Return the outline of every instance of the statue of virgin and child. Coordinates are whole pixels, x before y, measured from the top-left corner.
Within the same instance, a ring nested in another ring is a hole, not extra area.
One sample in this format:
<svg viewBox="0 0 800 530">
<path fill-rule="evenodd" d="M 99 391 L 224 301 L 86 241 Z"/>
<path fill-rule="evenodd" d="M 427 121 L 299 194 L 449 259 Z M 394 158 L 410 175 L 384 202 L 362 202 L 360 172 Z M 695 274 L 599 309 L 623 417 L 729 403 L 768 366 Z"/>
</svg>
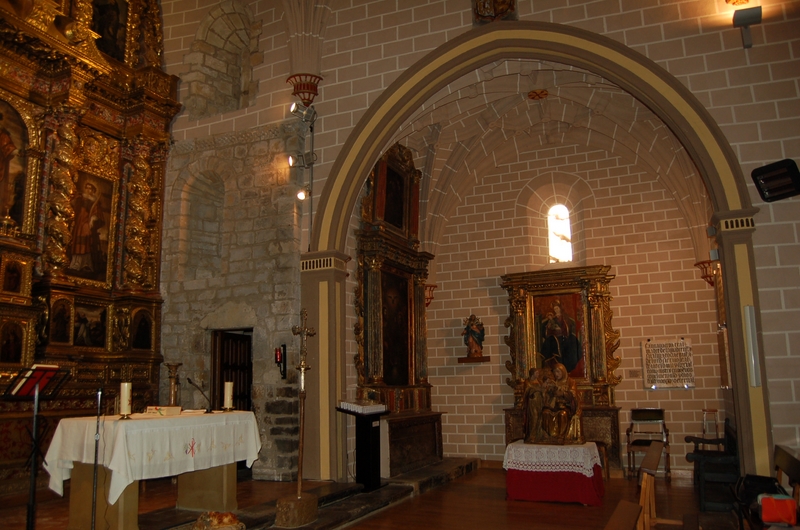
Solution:
<svg viewBox="0 0 800 530">
<path fill-rule="evenodd" d="M 585 443 L 582 426 L 582 411 L 576 383 L 569 377 L 566 367 L 561 363 L 551 359 L 542 366 L 532 368 L 525 386 L 523 398 L 523 410 L 525 434 L 524 443 L 561 445 Z"/>
</svg>

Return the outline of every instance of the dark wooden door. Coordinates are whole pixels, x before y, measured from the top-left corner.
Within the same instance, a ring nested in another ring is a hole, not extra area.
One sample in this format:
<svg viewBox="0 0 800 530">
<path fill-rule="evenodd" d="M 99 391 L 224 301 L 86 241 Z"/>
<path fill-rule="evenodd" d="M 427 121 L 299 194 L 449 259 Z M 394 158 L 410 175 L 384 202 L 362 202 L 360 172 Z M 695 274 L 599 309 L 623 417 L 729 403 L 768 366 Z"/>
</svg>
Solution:
<svg viewBox="0 0 800 530">
<path fill-rule="evenodd" d="M 223 402 L 224 382 L 233 381 L 233 405 L 236 410 L 251 411 L 252 359 L 252 337 L 248 332 L 214 331 L 212 339 L 212 361 L 211 392 L 212 408 L 217 409 L 222 408 Z"/>
</svg>

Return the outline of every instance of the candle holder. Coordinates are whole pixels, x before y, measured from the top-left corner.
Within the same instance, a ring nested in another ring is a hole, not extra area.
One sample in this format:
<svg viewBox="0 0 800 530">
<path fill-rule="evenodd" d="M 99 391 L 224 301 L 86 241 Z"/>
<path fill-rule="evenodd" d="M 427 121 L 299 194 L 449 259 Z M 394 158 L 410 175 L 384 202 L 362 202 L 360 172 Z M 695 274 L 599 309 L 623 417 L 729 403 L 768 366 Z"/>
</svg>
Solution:
<svg viewBox="0 0 800 530">
<path fill-rule="evenodd" d="M 227 407 L 223 407 L 222 410 L 224 412 L 231 412 L 235 410 L 235 408 L 231 407 L 225 408 Z"/>
<path fill-rule="evenodd" d="M 130 418 L 130 414 L 120 414 L 120 420 L 129 420 Z"/>
</svg>

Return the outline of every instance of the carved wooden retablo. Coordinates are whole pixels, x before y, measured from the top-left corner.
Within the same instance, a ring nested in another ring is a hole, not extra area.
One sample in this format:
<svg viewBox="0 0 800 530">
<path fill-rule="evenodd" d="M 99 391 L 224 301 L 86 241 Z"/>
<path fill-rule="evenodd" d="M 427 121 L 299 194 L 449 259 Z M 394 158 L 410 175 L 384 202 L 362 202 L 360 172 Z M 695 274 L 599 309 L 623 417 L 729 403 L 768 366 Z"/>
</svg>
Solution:
<svg viewBox="0 0 800 530">
<path fill-rule="evenodd" d="M 504 324 L 510 331 L 505 341 L 509 347 L 511 359 L 505 363 L 510 374 L 506 383 L 514 389 L 514 407 L 505 410 L 506 444 L 522 438 L 535 443 L 561 443 L 558 439 L 569 437 L 553 426 L 563 426 L 565 414 L 559 411 L 553 418 L 552 431 L 529 433 L 531 426 L 526 424 L 528 401 L 538 399 L 530 379 L 531 373 L 539 370 L 539 379 L 554 362 L 562 365 L 569 376 L 570 386 L 577 402 L 575 410 L 580 410 L 581 435 L 588 441 L 604 442 L 609 448 L 609 458 L 619 464 L 618 408 L 614 405 L 614 389 L 621 379 L 614 373 L 621 360 L 613 355 L 619 345 L 619 332 L 613 328 L 609 282 L 614 278 L 608 266 L 588 266 L 544 270 L 503 276 L 501 285 L 509 294 L 509 316 Z M 560 411 L 570 409 L 565 401 L 556 407 Z M 544 412 L 543 419 L 552 412 Z"/>
<path fill-rule="evenodd" d="M 156 402 L 161 357 L 160 348 L 161 297 L 159 290 L 163 180 L 170 140 L 169 125 L 180 108 L 177 98 L 177 78 L 162 71 L 162 35 L 160 6 L 157 0 L 110 2 L 32 0 L 0 2 L 0 393 L 16 372 L 35 363 L 57 364 L 72 373 L 58 400 L 42 403 L 43 412 L 54 425 L 62 415 L 93 414 L 98 387 L 103 387 L 104 408 L 111 411 L 120 381 L 132 381 L 134 410 Z M 27 489 L 28 476 L 23 464 L 28 454 L 29 402 L 0 404 L 0 431 L 6 433 L 0 452 L 0 494 Z"/>
</svg>

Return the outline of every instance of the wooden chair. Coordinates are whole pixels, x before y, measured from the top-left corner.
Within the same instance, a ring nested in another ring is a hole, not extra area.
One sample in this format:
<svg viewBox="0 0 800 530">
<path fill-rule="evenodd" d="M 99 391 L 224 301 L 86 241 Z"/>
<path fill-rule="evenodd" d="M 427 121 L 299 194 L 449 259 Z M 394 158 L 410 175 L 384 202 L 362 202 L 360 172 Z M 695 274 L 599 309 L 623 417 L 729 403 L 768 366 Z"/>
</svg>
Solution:
<svg viewBox="0 0 800 530">
<path fill-rule="evenodd" d="M 694 482 L 698 484 L 700 507 L 701 511 L 716 511 L 725 512 L 734 508 L 734 499 L 729 490 L 730 485 L 736 484 L 740 475 L 736 436 L 730 422 L 726 420 L 724 438 L 710 439 L 700 437 L 686 436 L 684 441 L 694 444 L 694 450 L 686 455 L 687 460 L 694 463 Z M 700 448 L 707 445 L 716 446 L 722 446 L 722 450 L 709 450 Z M 708 498 L 708 490 L 714 488 L 718 489 L 716 497 Z"/>
<path fill-rule="evenodd" d="M 631 423 L 626 432 L 627 441 L 626 450 L 628 457 L 628 478 L 633 477 L 634 469 L 635 454 L 639 452 L 647 452 L 652 443 L 656 441 L 661 442 L 666 455 L 665 464 L 665 479 L 670 480 L 671 475 L 670 464 L 669 431 L 664 421 L 664 409 L 638 408 L 631 410 Z"/>
</svg>

